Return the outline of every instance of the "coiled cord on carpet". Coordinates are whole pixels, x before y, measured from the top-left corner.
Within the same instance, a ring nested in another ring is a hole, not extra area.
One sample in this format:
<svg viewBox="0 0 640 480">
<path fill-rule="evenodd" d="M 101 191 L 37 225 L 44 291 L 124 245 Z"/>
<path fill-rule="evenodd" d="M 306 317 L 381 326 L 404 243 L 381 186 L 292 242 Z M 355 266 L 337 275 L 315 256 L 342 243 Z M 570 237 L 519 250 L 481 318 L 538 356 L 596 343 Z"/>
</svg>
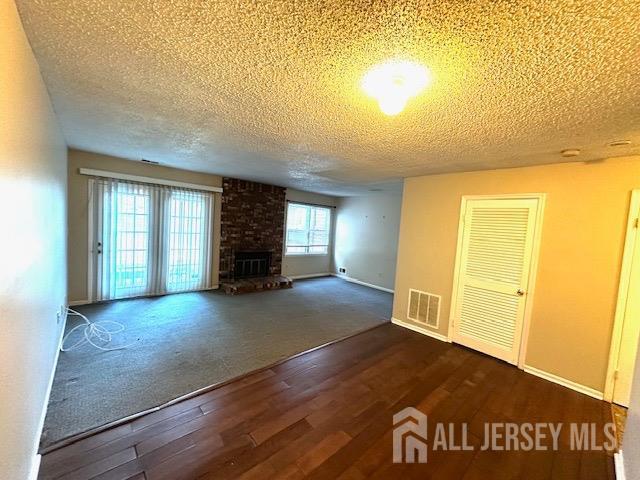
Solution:
<svg viewBox="0 0 640 480">
<path fill-rule="evenodd" d="M 127 345 L 114 347 L 109 347 L 114 335 L 123 332 L 125 329 L 124 325 L 118 322 L 109 320 L 105 320 L 94 322 L 90 321 L 86 316 L 68 307 L 67 308 L 67 315 L 72 315 L 81 317 L 84 321 L 67 332 L 62 341 L 61 347 L 61 351 L 66 352 L 72 350 L 88 343 L 92 346 L 103 351 L 111 351 L 124 349 L 134 344 L 132 343 Z M 75 331 L 81 331 L 80 339 L 67 347 L 68 340 Z M 96 343 L 98 340 L 101 344 Z"/>
</svg>

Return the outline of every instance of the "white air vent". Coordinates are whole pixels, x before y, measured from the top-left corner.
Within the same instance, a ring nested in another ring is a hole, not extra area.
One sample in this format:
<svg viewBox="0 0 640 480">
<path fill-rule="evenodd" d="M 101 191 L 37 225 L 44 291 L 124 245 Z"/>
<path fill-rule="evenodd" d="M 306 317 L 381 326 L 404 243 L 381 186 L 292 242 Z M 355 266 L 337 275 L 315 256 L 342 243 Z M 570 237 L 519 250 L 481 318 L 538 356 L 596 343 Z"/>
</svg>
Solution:
<svg viewBox="0 0 640 480">
<path fill-rule="evenodd" d="M 407 318 L 411 320 L 422 323 L 434 328 L 438 328 L 439 324 L 441 296 L 428 293 L 412 289 L 409 289 L 409 296 Z"/>
</svg>

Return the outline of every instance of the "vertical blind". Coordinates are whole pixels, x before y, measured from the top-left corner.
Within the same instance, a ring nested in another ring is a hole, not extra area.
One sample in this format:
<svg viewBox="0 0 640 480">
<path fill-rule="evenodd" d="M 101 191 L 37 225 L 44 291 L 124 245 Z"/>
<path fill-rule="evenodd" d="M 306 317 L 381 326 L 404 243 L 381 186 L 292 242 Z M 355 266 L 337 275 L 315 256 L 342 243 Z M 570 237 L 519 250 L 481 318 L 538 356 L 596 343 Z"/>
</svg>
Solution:
<svg viewBox="0 0 640 480">
<path fill-rule="evenodd" d="M 92 252 L 90 270 L 91 300 L 102 300 L 203 289 L 211 286 L 211 272 L 212 252 L 211 237 L 213 196 L 209 193 L 165 186 L 137 183 L 113 179 L 90 179 L 90 216 Z"/>
</svg>

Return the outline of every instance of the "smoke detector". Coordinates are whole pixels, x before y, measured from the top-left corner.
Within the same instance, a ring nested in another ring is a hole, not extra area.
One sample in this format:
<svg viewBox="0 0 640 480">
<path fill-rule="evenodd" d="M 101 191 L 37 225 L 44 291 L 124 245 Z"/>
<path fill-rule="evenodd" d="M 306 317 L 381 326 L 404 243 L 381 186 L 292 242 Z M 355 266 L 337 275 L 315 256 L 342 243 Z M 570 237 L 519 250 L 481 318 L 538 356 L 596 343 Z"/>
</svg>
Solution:
<svg viewBox="0 0 640 480">
<path fill-rule="evenodd" d="M 561 155 L 564 157 L 574 157 L 580 155 L 581 151 L 578 149 L 566 149 L 561 151 Z"/>
<path fill-rule="evenodd" d="M 629 140 L 616 140 L 618 141 L 613 141 L 608 144 L 608 145 L 612 147 L 619 146 L 623 146 L 631 144 L 631 141 Z"/>
</svg>

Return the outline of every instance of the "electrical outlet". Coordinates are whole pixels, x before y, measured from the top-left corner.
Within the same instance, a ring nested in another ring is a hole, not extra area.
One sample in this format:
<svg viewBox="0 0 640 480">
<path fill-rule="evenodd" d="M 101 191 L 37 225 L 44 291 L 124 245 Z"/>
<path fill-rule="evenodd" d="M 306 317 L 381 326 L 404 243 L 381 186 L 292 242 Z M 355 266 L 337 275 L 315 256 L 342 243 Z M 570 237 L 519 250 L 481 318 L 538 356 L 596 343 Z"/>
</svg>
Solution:
<svg viewBox="0 0 640 480">
<path fill-rule="evenodd" d="M 339 268 L 339 273 L 344 273 L 342 274 L 346 273 L 346 269 L 344 268 Z"/>
</svg>

